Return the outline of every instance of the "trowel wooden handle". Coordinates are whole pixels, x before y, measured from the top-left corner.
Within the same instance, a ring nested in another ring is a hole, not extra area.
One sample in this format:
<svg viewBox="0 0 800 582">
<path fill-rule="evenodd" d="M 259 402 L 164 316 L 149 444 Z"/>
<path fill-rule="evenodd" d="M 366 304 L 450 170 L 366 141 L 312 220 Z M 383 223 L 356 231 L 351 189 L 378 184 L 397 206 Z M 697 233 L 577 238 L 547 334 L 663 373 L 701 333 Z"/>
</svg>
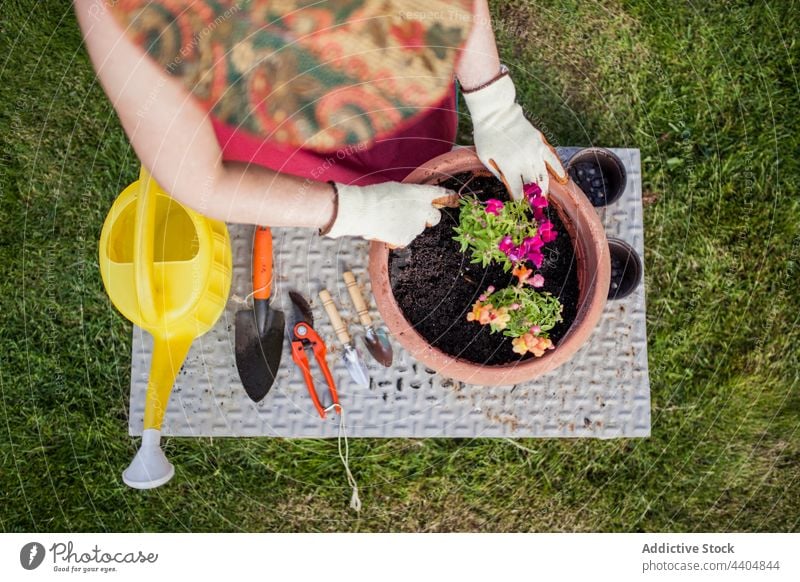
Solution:
<svg viewBox="0 0 800 582">
<path fill-rule="evenodd" d="M 460 196 L 456 193 L 451 193 L 444 196 L 437 198 L 432 201 L 432 206 L 437 209 L 448 208 L 458 208 L 460 204 Z"/>
<path fill-rule="evenodd" d="M 325 288 L 319 292 L 319 296 L 323 304 L 323 306 L 331 321 L 335 333 L 338 339 L 344 344 L 348 344 L 352 341 L 336 306 L 329 292 Z"/>
<path fill-rule="evenodd" d="M 361 323 L 366 327 L 372 326 L 372 321 L 368 311 L 368 308 L 359 288 L 352 272 L 348 271 L 343 274 L 343 275 L 349 294 L 358 314 Z"/>
</svg>

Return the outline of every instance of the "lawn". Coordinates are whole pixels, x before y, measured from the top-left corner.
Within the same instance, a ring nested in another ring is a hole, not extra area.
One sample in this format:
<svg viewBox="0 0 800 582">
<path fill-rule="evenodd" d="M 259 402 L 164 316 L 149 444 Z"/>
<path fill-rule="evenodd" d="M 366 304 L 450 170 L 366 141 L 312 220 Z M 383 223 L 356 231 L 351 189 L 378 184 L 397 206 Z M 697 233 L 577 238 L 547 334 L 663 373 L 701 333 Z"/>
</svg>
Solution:
<svg viewBox="0 0 800 582">
<path fill-rule="evenodd" d="M 494 2 L 493 7 L 503 60 L 510 66 L 525 110 L 557 145 L 598 145 L 641 148 L 644 174 L 649 356 L 652 388 L 652 438 L 604 441 L 506 440 L 358 440 L 351 443 L 352 465 L 365 507 L 359 516 L 347 508 L 349 496 L 334 441 L 265 439 L 169 439 L 166 448 L 178 474 L 170 485 L 147 493 L 129 490 L 119 477 L 137 444 L 127 434 L 131 328 L 106 299 L 98 271 L 96 248 L 102 222 L 116 194 L 136 177 L 138 165 L 109 103 L 96 82 L 71 10 L 66 3 L 17 0 L 0 5 L 0 502 L 0 529 L 7 531 L 455 531 L 798 531 L 800 527 L 800 291 L 800 126 L 799 51 L 800 2 L 704 3 L 590 1 Z M 460 141 L 471 140 L 465 123 Z"/>
</svg>

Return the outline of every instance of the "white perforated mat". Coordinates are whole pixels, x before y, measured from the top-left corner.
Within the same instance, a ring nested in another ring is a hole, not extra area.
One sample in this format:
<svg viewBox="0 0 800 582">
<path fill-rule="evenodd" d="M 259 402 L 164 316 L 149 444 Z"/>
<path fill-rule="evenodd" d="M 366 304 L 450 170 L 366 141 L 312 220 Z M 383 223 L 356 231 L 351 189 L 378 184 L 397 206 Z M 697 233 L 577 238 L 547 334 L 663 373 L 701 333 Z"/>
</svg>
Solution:
<svg viewBox="0 0 800 582">
<path fill-rule="evenodd" d="M 346 414 L 349 437 L 642 437 L 650 435 L 650 401 L 646 337 L 644 281 L 628 298 L 608 302 L 599 326 L 582 349 L 565 365 L 533 382 L 507 387 L 481 387 L 453 381 L 419 365 L 394 341 L 395 363 L 390 370 L 375 363 L 360 344 L 363 328 L 359 327 L 340 273 L 350 268 L 364 289 L 370 290 L 367 275 L 368 243 L 358 240 L 330 240 L 304 229 L 273 229 L 276 282 L 273 292 L 273 305 L 289 313 L 288 289 L 296 288 L 313 302 L 315 327 L 330 348 L 328 358 Z M 336 437 L 339 418 L 332 414 L 323 422 L 316 413 L 299 370 L 293 364 L 286 340 L 279 374 L 268 396 L 257 405 L 248 398 L 240 384 L 234 358 L 234 318 L 251 289 L 250 272 L 252 227 L 230 225 L 234 264 L 234 278 L 227 309 L 214 328 L 196 341 L 176 381 L 163 424 L 163 434 L 179 436 L 239 436 Z M 616 149 L 627 169 L 627 189 L 619 200 L 605 209 L 598 209 L 608 235 L 629 242 L 643 258 L 643 231 L 639 150 Z M 339 358 L 340 347 L 316 294 L 323 284 L 331 291 L 365 358 L 372 380 L 369 389 L 354 385 Z M 134 327 L 129 428 L 131 435 L 141 435 L 146 384 L 150 366 L 151 337 Z M 317 386 L 324 387 L 324 380 L 312 361 Z M 563 148 L 559 150 L 565 161 L 577 148 Z M 369 301 L 373 318 L 381 321 L 373 303 Z"/>
</svg>

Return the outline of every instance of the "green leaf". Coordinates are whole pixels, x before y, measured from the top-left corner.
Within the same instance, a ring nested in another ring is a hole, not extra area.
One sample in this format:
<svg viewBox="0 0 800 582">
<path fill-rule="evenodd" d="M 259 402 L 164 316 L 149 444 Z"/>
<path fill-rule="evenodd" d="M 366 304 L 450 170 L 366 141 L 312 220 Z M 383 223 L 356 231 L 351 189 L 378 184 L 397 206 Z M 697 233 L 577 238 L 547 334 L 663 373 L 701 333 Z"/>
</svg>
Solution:
<svg viewBox="0 0 800 582">
<path fill-rule="evenodd" d="M 679 158 L 673 158 L 675 157 L 667 159 L 666 163 L 669 168 L 674 168 L 683 165 L 683 160 Z"/>
</svg>

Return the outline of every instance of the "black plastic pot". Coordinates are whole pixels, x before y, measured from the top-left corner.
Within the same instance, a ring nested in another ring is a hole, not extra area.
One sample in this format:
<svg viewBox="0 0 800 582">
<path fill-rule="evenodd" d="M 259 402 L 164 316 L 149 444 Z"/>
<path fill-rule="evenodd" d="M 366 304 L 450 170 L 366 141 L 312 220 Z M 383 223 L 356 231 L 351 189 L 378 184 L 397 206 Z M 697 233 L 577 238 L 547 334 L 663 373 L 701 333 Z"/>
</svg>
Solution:
<svg viewBox="0 0 800 582">
<path fill-rule="evenodd" d="M 627 177 L 624 165 L 618 156 L 605 148 L 591 147 L 579 151 L 571 157 L 567 164 L 567 170 L 571 178 L 586 195 L 594 207 L 602 207 L 613 203 L 621 196 L 626 187 Z"/>
<path fill-rule="evenodd" d="M 609 238 L 608 242 L 611 259 L 611 278 L 609 286 L 608 299 L 613 300 L 621 299 L 631 294 L 638 286 L 642 280 L 643 267 L 641 259 L 635 250 L 628 244 L 618 239 Z"/>
</svg>

